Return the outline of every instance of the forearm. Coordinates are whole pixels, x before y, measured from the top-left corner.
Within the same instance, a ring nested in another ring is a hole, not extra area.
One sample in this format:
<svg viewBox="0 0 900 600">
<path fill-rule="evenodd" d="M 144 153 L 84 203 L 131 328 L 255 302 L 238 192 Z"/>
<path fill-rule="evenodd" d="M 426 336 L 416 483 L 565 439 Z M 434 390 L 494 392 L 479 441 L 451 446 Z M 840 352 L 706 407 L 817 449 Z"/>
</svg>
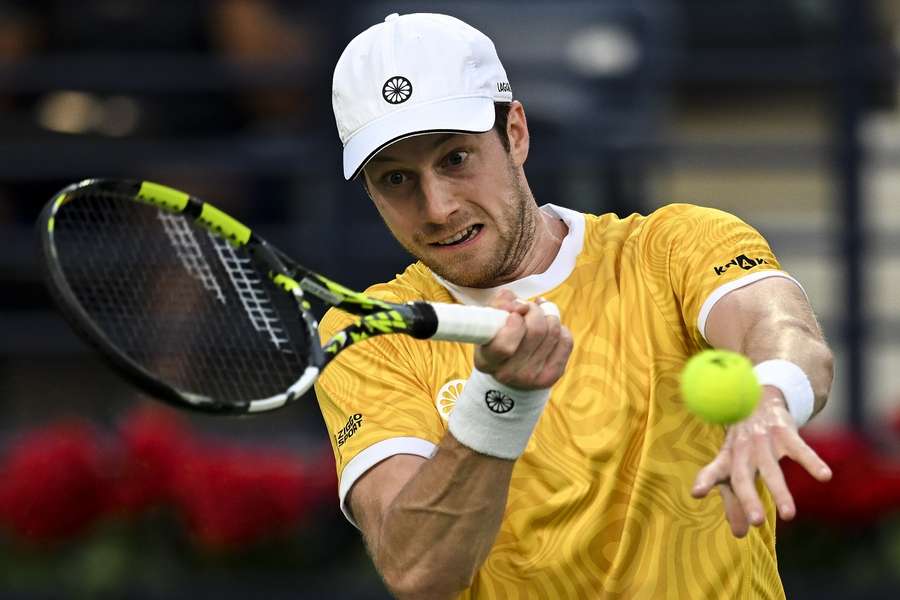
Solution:
<svg viewBox="0 0 900 600">
<path fill-rule="evenodd" d="M 546 311 L 538 303 L 517 301 L 510 290 L 502 290 L 491 305 L 510 314 L 505 324 L 489 343 L 474 349 L 474 369 L 448 418 L 448 430 L 431 459 L 398 455 L 374 467 L 358 481 L 349 501 L 365 535 L 374 562 L 390 590 L 400 598 L 451 598 L 470 586 L 493 546 L 504 515 L 514 462 L 523 453 L 551 392 L 550 388 L 562 375 L 573 346 L 571 334 L 560 322 L 555 310 Z"/>
<path fill-rule="evenodd" d="M 742 340 L 739 348 L 732 348 L 747 355 L 754 363 L 777 358 L 788 360 L 796 364 L 806 373 L 813 390 L 815 401 L 814 414 L 818 413 L 826 404 L 833 380 L 833 356 L 813 318 L 811 314 L 808 319 L 790 316 L 779 316 L 761 320 L 749 328 Z"/>
<path fill-rule="evenodd" d="M 468 586 L 492 547 L 504 513 L 510 479 L 514 462 L 482 455 L 460 444 L 448 432 L 433 457 L 424 463 L 397 495 L 386 511 L 376 539 L 368 540 L 377 567 L 393 593 L 402 598 L 426 597 L 431 598 L 452 597 Z"/>
<path fill-rule="evenodd" d="M 793 281 L 779 277 L 770 277 L 729 293 L 716 304 L 709 316 L 705 333 L 713 346 L 741 352 L 752 360 L 758 377 L 765 383 L 763 395 L 755 411 L 746 418 L 729 426 L 720 453 L 698 473 L 692 493 L 695 498 L 703 498 L 715 487 L 719 488 L 724 504 L 726 517 L 735 536 L 744 537 L 751 525 L 760 526 L 765 520 L 765 509 L 756 486 L 760 478 L 768 489 L 782 519 L 791 520 L 797 512 L 778 462 L 787 457 L 796 462 L 818 481 L 827 481 L 832 475 L 827 465 L 801 438 L 797 429 L 825 405 L 833 377 L 833 358 L 804 293 Z M 786 365 L 778 361 L 788 361 L 796 366 Z"/>
</svg>

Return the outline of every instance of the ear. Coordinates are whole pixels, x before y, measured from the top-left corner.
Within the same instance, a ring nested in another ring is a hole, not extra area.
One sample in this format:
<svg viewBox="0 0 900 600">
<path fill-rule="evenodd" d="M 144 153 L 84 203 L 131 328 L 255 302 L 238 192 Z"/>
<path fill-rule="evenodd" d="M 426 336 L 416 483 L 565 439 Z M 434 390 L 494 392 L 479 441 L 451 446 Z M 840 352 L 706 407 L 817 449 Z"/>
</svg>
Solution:
<svg viewBox="0 0 900 600">
<path fill-rule="evenodd" d="M 530 144 L 530 139 L 523 105 L 518 101 L 513 101 L 509 111 L 507 123 L 507 135 L 510 142 L 510 155 L 515 166 L 520 167 L 524 165 L 528 155 Z"/>
</svg>

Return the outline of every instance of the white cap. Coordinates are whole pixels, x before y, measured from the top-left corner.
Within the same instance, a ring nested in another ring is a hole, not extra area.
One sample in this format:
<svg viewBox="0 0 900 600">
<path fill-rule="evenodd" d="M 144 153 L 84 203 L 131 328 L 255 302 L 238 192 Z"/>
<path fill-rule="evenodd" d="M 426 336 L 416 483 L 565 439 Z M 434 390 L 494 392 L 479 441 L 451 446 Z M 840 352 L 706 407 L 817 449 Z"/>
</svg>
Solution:
<svg viewBox="0 0 900 600">
<path fill-rule="evenodd" d="M 395 13 L 360 34 L 349 43 L 337 63 L 334 74 L 332 100 L 339 135 L 343 145 L 343 169 L 346 180 L 353 179 L 376 153 L 392 143 L 411 136 L 440 132 L 479 133 L 489 131 L 494 125 L 494 102 L 512 102 L 512 94 L 508 79 L 491 40 L 481 32 L 455 18 L 445 15 L 421 13 L 401 16 Z"/>
</svg>

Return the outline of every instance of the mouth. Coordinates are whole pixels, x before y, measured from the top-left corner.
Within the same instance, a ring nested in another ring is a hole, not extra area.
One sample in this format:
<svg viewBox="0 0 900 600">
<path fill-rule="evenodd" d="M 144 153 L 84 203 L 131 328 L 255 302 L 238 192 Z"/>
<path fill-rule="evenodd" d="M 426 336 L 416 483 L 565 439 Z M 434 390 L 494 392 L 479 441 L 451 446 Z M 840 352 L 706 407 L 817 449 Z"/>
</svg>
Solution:
<svg viewBox="0 0 900 600">
<path fill-rule="evenodd" d="M 483 225 L 479 224 L 474 224 L 443 240 L 429 244 L 432 246 L 444 248 L 463 245 L 477 237 L 483 228 Z"/>
</svg>

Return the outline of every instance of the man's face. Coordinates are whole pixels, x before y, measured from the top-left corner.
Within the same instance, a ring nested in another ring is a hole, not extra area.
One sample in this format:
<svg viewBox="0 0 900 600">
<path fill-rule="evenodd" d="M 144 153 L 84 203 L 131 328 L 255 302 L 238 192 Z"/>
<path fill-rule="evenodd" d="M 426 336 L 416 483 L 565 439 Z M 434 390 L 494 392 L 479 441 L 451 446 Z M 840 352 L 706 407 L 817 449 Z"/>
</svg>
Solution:
<svg viewBox="0 0 900 600">
<path fill-rule="evenodd" d="M 481 134 L 431 134 L 413 137 L 393 144 L 375 156 L 365 169 L 368 191 L 383 219 L 395 237 L 407 250 L 440 276 L 456 284 L 471 287 L 492 287 L 514 279 L 516 271 L 533 239 L 534 217 L 521 168 L 515 164 L 494 130 Z"/>
</svg>

